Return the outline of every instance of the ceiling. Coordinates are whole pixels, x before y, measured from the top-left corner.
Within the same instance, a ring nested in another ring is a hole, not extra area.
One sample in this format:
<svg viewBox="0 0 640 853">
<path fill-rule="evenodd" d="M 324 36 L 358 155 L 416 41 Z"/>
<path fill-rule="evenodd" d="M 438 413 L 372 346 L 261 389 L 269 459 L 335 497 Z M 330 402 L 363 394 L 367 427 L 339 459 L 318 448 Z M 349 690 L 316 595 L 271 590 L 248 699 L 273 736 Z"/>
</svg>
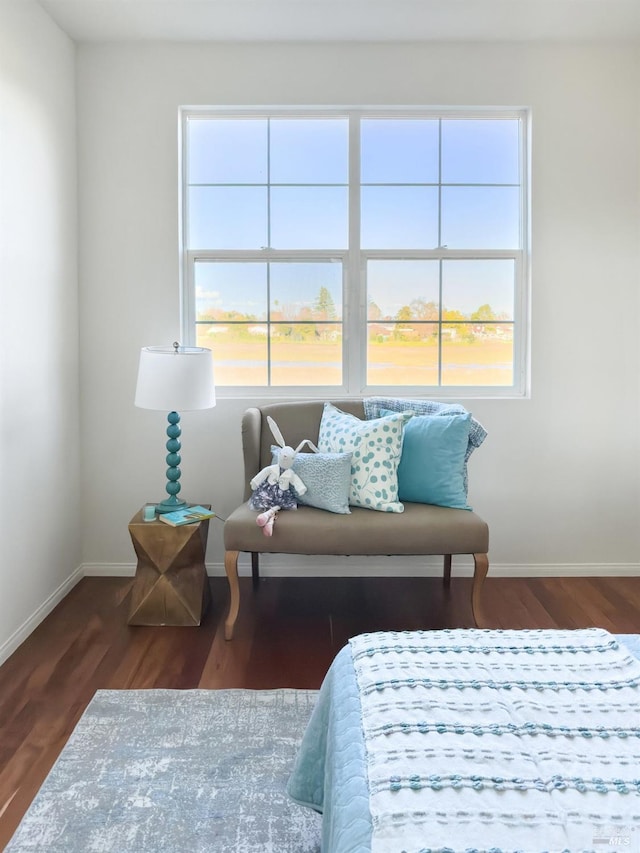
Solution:
<svg viewBox="0 0 640 853">
<path fill-rule="evenodd" d="M 193 41 L 474 41 L 533 40 L 640 40 L 640 0 L 39 0 L 40 4 L 69 36 L 77 41 L 124 41 L 147 40 Z"/>
</svg>

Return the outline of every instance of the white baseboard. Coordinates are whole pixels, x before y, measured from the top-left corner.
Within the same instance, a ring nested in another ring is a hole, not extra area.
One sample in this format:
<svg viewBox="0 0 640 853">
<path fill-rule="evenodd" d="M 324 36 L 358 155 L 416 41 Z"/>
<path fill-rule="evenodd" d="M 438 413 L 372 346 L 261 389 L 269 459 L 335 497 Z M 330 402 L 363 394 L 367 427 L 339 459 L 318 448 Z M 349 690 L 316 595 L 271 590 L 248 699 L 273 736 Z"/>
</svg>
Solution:
<svg viewBox="0 0 640 853">
<path fill-rule="evenodd" d="M 79 566 L 37 609 L 0 647 L 0 664 L 4 663 L 56 606 L 84 576 L 83 566 Z"/>
<path fill-rule="evenodd" d="M 300 559 L 294 556 L 265 554 L 260 556 L 260 574 L 264 577 L 383 577 L 387 576 L 420 577 L 433 577 L 442 575 L 442 557 L 404 557 L 394 561 L 390 558 L 373 558 L 351 557 L 346 558 L 304 557 L 304 564 L 300 566 Z M 595 577 L 640 576 L 640 563 L 503 564 L 490 562 L 489 577 Z M 95 563 L 82 565 L 84 576 L 106 576 L 129 577 L 135 575 L 135 563 L 116 564 Z M 453 557 L 452 576 L 470 577 L 473 573 L 473 559 L 469 556 Z M 251 576 L 250 556 L 242 554 L 239 559 L 238 567 L 240 576 Z M 223 563 L 207 563 L 208 576 L 225 576 Z"/>
</svg>

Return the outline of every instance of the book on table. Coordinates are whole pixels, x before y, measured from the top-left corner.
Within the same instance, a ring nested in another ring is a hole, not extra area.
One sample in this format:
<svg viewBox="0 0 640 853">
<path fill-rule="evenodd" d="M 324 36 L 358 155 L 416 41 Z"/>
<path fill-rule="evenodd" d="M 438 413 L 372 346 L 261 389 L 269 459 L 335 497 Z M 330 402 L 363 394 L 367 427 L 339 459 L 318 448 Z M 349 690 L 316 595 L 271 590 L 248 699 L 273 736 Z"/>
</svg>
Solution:
<svg viewBox="0 0 640 853">
<path fill-rule="evenodd" d="M 216 513 L 200 505 L 187 507 L 167 513 L 162 514 L 158 514 L 158 520 L 175 527 L 199 522 L 214 517 Z"/>
</svg>

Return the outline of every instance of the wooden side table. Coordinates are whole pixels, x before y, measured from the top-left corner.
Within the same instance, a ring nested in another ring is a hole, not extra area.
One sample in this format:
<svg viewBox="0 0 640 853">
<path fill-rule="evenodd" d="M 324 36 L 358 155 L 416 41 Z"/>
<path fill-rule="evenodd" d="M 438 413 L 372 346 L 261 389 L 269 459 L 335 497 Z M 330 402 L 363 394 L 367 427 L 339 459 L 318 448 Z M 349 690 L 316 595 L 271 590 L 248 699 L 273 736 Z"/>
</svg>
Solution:
<svg viewBox="0 0 640 853">
<path fill-rule="evenodd" d="M 138 560 L 133 590 L 128 625 L 161 626 L 198 626 L 209 602 L 210 594 L 205 564 L 205 556 L 208 533 L 209 519 L 178 527 L 173 527 L 157 520 L 144 522 L 142 508 L 131 520 L 128 527 Z"/>
</svg>

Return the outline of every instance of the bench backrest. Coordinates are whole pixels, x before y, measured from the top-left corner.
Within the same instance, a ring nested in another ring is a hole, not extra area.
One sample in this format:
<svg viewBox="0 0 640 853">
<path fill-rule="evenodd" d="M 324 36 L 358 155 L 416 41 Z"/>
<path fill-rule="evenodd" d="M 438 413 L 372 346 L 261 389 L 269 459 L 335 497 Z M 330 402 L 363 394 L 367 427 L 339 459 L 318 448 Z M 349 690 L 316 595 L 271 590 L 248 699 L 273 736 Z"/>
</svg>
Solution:
<svg viewBox="0 0 640 853">
<path fill-rule="evenodd" d="M 244 500 L 248 500 L 251 494 L 249 482 L 260 470 L 272 463 L 271 446 L 277 444 L 266 420 L 268 415 L 275 420 L 287 444 L 295 448 L 305 439 L 309 439 L 317 445 L 324 403 L 321 399 L 311 401 L 297 401 L 269 404 L 248 409 L 244 414 L 242 422 L 242 439 L 245 474 L 245 489 Z M 364 420 L 364 406 L 361 398 L 330 401 L 339 408 Z"/>
</svg>

